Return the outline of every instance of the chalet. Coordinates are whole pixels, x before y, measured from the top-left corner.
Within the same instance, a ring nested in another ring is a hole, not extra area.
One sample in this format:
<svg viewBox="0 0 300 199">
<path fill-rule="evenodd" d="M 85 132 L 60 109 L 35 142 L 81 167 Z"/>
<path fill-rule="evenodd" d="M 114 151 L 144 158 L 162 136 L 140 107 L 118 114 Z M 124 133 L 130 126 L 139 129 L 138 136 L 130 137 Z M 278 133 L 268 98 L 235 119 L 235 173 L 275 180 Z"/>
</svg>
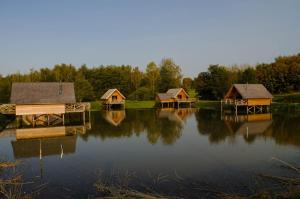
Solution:
<svg viewBox="0 0 300 199">
<path fill-rule="evenodd" d="M 109 89 L 103 94 L 101 98 L 102 104 L 103 104 L 105 108 L 109 109 L 117 106 L 125 108 L 125 99 L 126 99 L 124 95 L 117 89 Z"/>
<path fill-rule="evenodd" d="M 4 114 L 12 114 L 16 115 L 18 120 L 26 118 L 30 121 L 34 127 L 37 121 L 41 121 L 50 125 L 57 124 L 61 122 L 64 123 L 64 115 L 67 113 L 73 113 L 78 112 L 83 114 L 84 122 L 85 120 L 85 111 L 90 109 L 89 103 L 76 103 L 74 87 L 73 83 L 51 82 L 32 82 L 28 83 L 13 83 L 11 91 L 10 104 L 4 104 L 0 105 L 0 112 Z"/>
<path fill-rule="evenodd" d="M 158 93 L 156 99 L 157 103 L 159 103 L 162 108 L 166 106 L 165 105 L 168 107 L 180 107 L 180 105 L 188 105 L 190 108 L 193 101 L 189 96 L 186 91 L 182 88 L 172 88 L 174 89 L 170 89 L 165 93 Z"/>
<path fill-rule="evenodd" d="M 264 107 L 267 107 L 268 110 L 270 106 L 271 105 L 273 96 L 271 94 L 262 84 L 233 84 L 226 94 L 224 98 L 225 99 L 221 101 L 221 104 L 223 109 L 223 104 L 228 105 L 230 105 L 234 107 L 236 114 L 238 110 L 238 107 L 246 107 L 248 113 L 256 112 L 256 109 L 258 112 L 262 112 Z"/>
</svg>

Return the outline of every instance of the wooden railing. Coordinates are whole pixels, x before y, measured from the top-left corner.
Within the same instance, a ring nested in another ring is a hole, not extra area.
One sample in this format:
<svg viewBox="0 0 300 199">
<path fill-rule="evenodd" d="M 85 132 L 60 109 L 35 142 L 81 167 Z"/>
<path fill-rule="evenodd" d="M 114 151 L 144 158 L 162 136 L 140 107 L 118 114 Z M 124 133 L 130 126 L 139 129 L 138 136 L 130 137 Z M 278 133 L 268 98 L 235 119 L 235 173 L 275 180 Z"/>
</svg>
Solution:
<svg viewBox="0 0 300 199">
<path fill-rule="evenodd" d="M 0 113 L 5 114 L 15 114 L 16 112 L 16 105 L 14 104 L 0 104 Z"/>
<path fill-rule="evenodd" d="M 90 109 L 90 103 L 74 103 L 70 104 L 65 104 L 65 111 L 66 113 L 79 112 L 89 111 Z"/>
<path fill-rule="evenodd" d="M 177 99 L 179 98 L 175 99 L 177 102 L 195 102 L 198 100 L 196 98 L 192 98 L 182 99 Z"/>
<path fill-rule="evenodd" d="M 232 99 L 224 99 L 226 100 L 221 100 L 222 103 L 232 105 L 238 105 L 236 106 L 243 105 L 247 105 L 247 100 L 245 99 L 234 99 L 236 100 Z"/>
</svg>

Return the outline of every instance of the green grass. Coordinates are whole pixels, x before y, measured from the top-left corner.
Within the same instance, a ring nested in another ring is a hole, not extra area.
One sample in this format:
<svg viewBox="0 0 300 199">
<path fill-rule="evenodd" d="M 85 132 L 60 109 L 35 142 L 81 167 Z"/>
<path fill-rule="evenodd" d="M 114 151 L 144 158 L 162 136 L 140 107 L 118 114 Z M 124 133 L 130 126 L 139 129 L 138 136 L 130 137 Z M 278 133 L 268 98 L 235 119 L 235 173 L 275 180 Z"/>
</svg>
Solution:
<svg viewBox="0 0 300 199">
<path fill-rule="evenodd" d="M 296 92 L 294 93 L 282 94 L 278 94 L 274 95 L 273 101 L 275 102 L 282 103 L 300 103 L 300 92 Z"/>
<path fill-rule="evenodd" d="M 200 100 L 196 102 L 195 105 L 196 108 L 209 109 L 216 109 L 216 110 L 220 109 L 220 101 L 214 101 L 204 100 Z"/>
<path fill-rule="evenodd" d="M 102 109 L 102 105 L 101 102 L 97 101 L 92 101 L 91 103 L 90 101 L 91 107 L 91 111 L 94 111 Z"/>
<path fill-rule="evenodd" d="M 154 108 L 155 104 L 155 101 L 138 101 L 130 100 L 126 100 L 125 104 L 125 108 L 128 109 L 145 109 Z"/>
<path fill-rule="evenodd" d="M 155 106 L 155 101 L 142 101 L 130 100 L 126 100 L 125 104 L 125 108 L 128 109 L 143 109 L 154 108 Z M 102 105 L 101 102 L 97 101 L 92 101 L 91 103 L 90 101 L 91 107 L 91 111 L 95 111 L 100 110 L 102 109 Z"/>
</svg>

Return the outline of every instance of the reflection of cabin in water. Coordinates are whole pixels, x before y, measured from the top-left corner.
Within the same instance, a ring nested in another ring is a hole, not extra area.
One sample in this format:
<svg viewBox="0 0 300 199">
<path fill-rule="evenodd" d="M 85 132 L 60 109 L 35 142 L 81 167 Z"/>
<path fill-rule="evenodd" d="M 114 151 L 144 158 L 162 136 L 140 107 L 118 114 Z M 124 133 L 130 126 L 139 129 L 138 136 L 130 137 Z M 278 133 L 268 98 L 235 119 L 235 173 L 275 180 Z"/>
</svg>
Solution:
<svg viewBox="0 0 300 199">
<path fill-rule="evenodd" d="M 262 113 L 264 114 L 260 114 L 234 115 L 226 115 L 222 117 L 222 119 L 232 134 L 236 134 L 245 135 L 248 137 L 250 135 L 255 135 L 262 134 L 271 126 L 272 122 L 272 114 L 270 113 Z"/>
<path fill-rule="evenodd" d="M 166 118 L 171 121 L 178 122 L 176 123 L 181 123 L 185 122 L 188 117 L 193 113 L 195 112 L 195 109 L 194 109 L 187 108 L 183 109 L 167 108 L 163 108 L 158 111 L 158 117 L 161 118 Z"/>
<path fill-rule="evenodd" d="M 34 126 L 38 122 L 42 123 L 45 125 L 55 125 L 60 123 L 64 123 L 64 117 L 66 113 L 80 113 L 83 115 L 83 119 L 85 122 L 85 111 L 89 111 L 90 109 L 89 103 L 76 103 L 74 87 L 73 83 L 45 82 L 37 82 L 33 83 L 13 83 L 11 93 L 10 104 L 4 104 L 0 105 L 0 112 L 4 114 L 13 114 L 17 116 L 17 120 L 23 119 L 30 123 Z"/>
<path fill-rule="evenodd" d="M 225 99 L 221 101 L 221 109 L 225 108 L 226 106 L 233 107 L 235 111 L 236 115 L 238 111 L 238 107 L 246 107 L 247 114 L 250 113 L 263 112 L 263 108 L 266 108 L 268 111 L 270 106 L 271 105 L 273 96 L 271 94 L 262 84 L 233 84 L 229 90 L 226 94 L 224 98 Z"/>
<path fill-rule="evenodd" d="M 111 124 L 115 126 L 121 125 L 119 124 L 124 120 L 126 115 L 125 110 L 106 110 L 108 111 L 104 111 L 103 116 L 106 121 L 107 121 Z"/>
<path fill-rule="evenodd" d="M 158 93 L 156 99 L 157 103 L 163 108 L 165 107 L 169 107 L 176 108 L 174 107 L 180 108 L 180 106 L 184 106 L 191 107 L 192 103 L 196 100 L 190 98 L 186 91 L 182 88 L 173 88 L 175 89 L 170 89 L 165 93 Z"/>
<path fill-rule="evenodd" d="M 110 89 L 106 91 L 107 92 L 103 94 L 101 98 L 102 103 L 106 109 L 109 109 L 115 107 L 121 107 L 125 108 L 125 99 L 126 99 L 124 95 L 117 89 Z"/>
<path fill-rule="evenodd" d="M 61 126 L 57 127 L 35 128 L 15 129 L 15 134 L 16 140 L 12 141 L 12 145 L 15 158 L 20 158 L 39 157 L 41 160 L 43 156 L 58 155 L 62 158 L 66 154 L 75 153 L 76 147 L 77 134 L 85 134 L 86 130 L 86 126 L 90 127 L 87 125 L 85 126 Z"/>
</svg>

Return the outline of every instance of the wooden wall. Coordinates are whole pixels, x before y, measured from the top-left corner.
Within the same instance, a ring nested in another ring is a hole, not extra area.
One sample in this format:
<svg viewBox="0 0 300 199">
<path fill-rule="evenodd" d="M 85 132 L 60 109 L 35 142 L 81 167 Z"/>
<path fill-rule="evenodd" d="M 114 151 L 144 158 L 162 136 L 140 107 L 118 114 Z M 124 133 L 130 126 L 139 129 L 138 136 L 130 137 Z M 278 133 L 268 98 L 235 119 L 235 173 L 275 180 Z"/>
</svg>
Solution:
<svg viewBox="0 0 300 199">
<path fill-rule="evenodd" d="M 119 102 L 120 103 L 124 101 L 125 100 L 122 96 L 118 91 L 114 91 L 112 95 L 104 102 L 106 103 L 110 103 L 115 102 L 113 103 Z M 114 102 L 113 100 L 113 96 L 116 96 L 117 98 Z"/>
<path fill-rule="evenodd" d="M 258 105 L 267 105 L 269 106 L 271 104 L 272 100 L 273 99 L 248 99 L 248 104 L 249 106 Z"/>
<path fill-rule="evenodd" d="M 65 113 L 65 105 L 63 104 L 46 104 L 44 105 L 16 105 L 16 115 L 26 115 L 43 114 L 61 114 Z"/>
<path fill-rule="evenodd" d="M 183 90 L 182 88 L 181 91 L 177 94 L 177 98 L 179 94 L 180 95 L 183 97 L 180 99 L 184 100 L 187 100 L 188 98 L 188 97 L 184 91 Z M 178 97 L 178 99 L 179 99 L 179 98 Z"/>
</svg>

